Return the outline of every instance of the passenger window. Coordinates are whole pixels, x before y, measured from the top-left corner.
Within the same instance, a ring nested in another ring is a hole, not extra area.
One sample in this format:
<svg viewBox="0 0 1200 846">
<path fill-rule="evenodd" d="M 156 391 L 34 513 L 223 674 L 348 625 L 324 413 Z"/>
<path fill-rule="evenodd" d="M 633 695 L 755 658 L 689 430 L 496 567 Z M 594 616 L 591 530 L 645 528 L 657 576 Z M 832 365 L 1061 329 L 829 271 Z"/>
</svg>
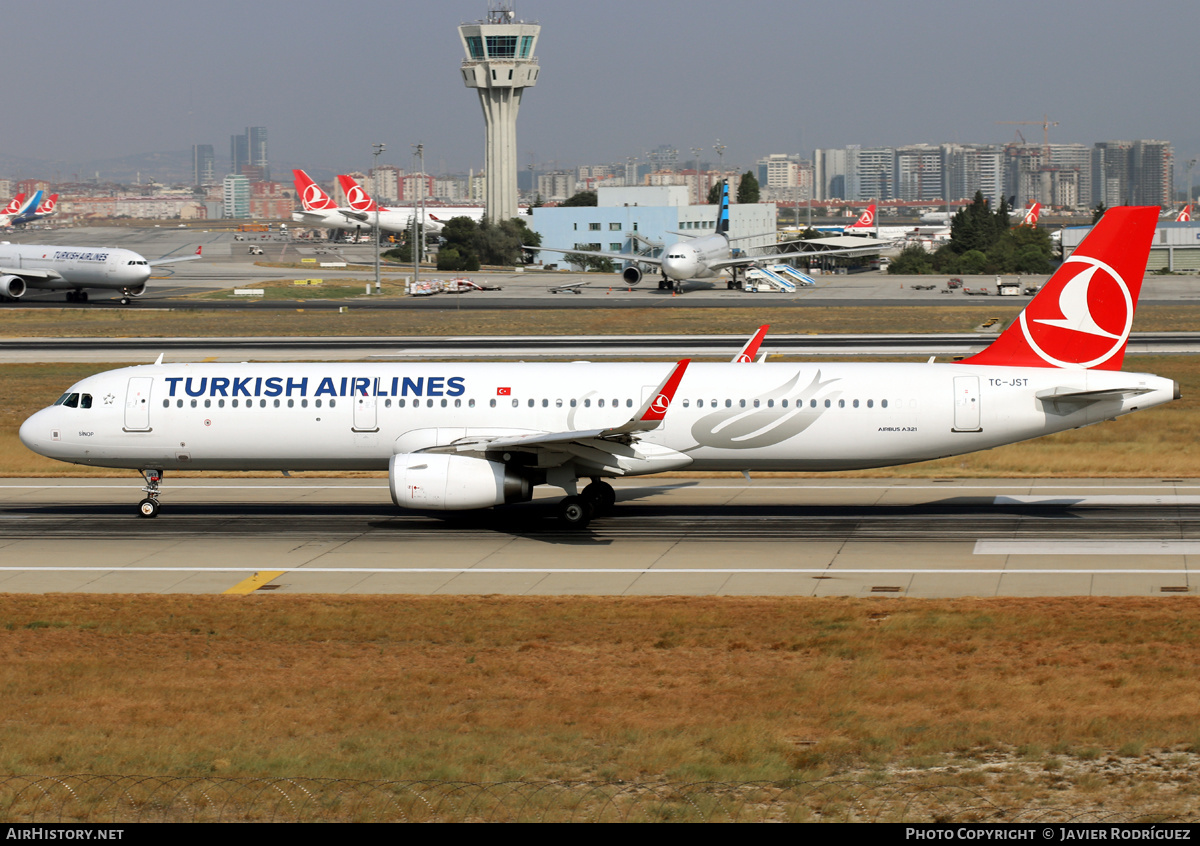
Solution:
<svg viewBox="0 0 1200 846">
<path fill-rule="evenodd" d="M 275 399 L 273 402 L 273 406 L 276 408 L 280 407 L 281 403 L 279 399 Z"/>
<path fill-rule="evenodd" d="M 330 398 L 329 403 L 329 407 L 332 408 L 336 406 L 336 400 Z"/>
<path fill-rule="evenodd" d="M 218 407 L 220 408 L 224 408 L 225 404 L 225 400 L 223 399 L 218 399 Z"/>
<path fill-rule="evenodd" d="M 314 405 L 317 409 L 322 407 L 322 402 L 319 398 L 314 401 Z"/>
<path fill-rule="evenodd" d="M 873 400 L 868 400 L 867 403 L 867 408 L 873 408 L 874 404 Z"/>
<path fill-rule="evenodd" d="M 183 408 L 184 403 L 182 399 L 178 399 L 180 400 L 177 400 L 177 408 Z"/>
<path fill-rule="evenodd" d="M 542 407 L 545 408 L 549 407 L 549 403 L 548 399 L 543 398 L 545 399 L 542 399 Z"/>
<path fill-rule="evenodd" d="M 301 402 L 301 407 L 303 408 L 307 408 L 308 404 L 308 400 L 306 399 L 302 399 Z"/>
<path fill-rule="evenodd" d="M 496 408 L 497 404 L 496 400 L 495 399 L 491 399 L 488 405 L 492 408 Z"/>
<path fill-rule="evenodd" d="M 605 406 L 605 400 L 601 399 L 599 399 L 597 404 L 599 408 L 604 408 Z"/>
<path fill-rule="evenodd" d="M 512 407 L 516 408 L 519 407 L 519 400 L 513 398 L 512 403 Z"/>
<path fill-rule="evenodd" d="M 231 407 L 235 408 L 239 407 L 239 400 L 234 398 L 231 402 Z"/>
<path fill-rule="evenodd" d="M 854 401 L 853 399 L 853 407 L 855 408 L 859 408 L 860 404 L 859 400 L 855 399 Z"/>
<path fill-rule="evenodd" d="M 448 407 L 448 400 L 444 399 L 443 398 L 440 402 L 441 407 L 444 408 Z"/>
<path fill-rule="evenodd" d="M 198 404 L 198 400 L 193 399 L 189 402 L 192 408 L 197 408 Z"/>
<path fill-rule="evenodd" d="M 169 399 L 163 399 L 163 408 L 169 408 L 170 404 Z M 77 407 L 77 397 L 75 404 L 67 403 L 71 407 Z"/>
<path fill-rule="evenodd" d="M 404 408 L 406 405 L 406 400 L 401 398 L 397 400 L 397 407 L 400 408 Z"/>
<path fill-rule="evenodd" d="M 838 403 L 838 407 L 840 408 L 844 408 L 845 406 L 845 400 L 843 399 L 839 399 Z"/>
<path fill-rule="evenodd" d="M 207 398 L 204 402 L 204 407 L 206 408 L 210 408 L 211 406 L 211 400 Z"/>
</svg>

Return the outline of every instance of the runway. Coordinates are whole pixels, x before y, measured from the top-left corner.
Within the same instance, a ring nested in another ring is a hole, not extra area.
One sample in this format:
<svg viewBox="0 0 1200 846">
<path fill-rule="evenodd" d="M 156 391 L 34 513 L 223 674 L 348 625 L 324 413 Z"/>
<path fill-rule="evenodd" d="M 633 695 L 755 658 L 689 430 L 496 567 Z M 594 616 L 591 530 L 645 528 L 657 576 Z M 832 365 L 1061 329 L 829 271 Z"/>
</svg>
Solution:
<svg viewBox="0 0 1200 846">
<path fill-rule="evenodd" d="M 933 597 L 980 596 L 1147 596 L 1192 594 L 1191 567 L 1200 567 L 1200 482 L 1121 480 L 1096 481 L 759 479 L 646 479 L 618 482 L 618 508 L 580 533 L 561 530 L 553 519 L 555 495 L 522 505 L 473 514 L 439 515 L 399 512 L 392 506 L 384 479 L 280 479 L 167 479 L 161 517 L 147 521 L 134 516 L 139 486 L 135 480 L 6 480 L 0 487 L 0 592 L 241 593 L 591 595 L 775 595 Z"/>
</svg>

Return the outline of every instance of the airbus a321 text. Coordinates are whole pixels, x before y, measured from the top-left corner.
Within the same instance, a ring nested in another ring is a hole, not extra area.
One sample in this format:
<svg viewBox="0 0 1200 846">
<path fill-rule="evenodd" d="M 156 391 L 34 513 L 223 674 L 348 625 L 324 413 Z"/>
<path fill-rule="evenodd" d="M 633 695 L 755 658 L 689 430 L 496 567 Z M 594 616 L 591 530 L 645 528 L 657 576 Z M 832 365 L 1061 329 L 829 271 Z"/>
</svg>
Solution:
<svg viewBox="0 0 1200 846">
<path fill-rule="evenodd" d="M 162 474 L 175 470 L 388 470 L 392 499 L 399 508 L 441 511 L 480 509 L 528 500 L 538 484 L 564 489 L 559 518 L 574 527 L 612 509 L 616 495 L 606 479 L 680 470 L 832 471 L 890 466 L 967 453 L 1099 422 L 1178 399 L 1178 387 L 1171 379 L 1121 370 L 1159 209 L 1112 208 L 1014 322 L 987 349 L 957 363 L 754 363 L 765 327 L 732 363 L 513 363 L 169 364 L 159 363 L 99 373 L 72 385 L 55 404 L 32 415 L 19 430 L 22 443 L 41 455 L 77 464 L 140 470 L 146 481 L 140 514 L 157 515 Z M 592 480 L 580 493 L 578 479 Z"/>
</svg>

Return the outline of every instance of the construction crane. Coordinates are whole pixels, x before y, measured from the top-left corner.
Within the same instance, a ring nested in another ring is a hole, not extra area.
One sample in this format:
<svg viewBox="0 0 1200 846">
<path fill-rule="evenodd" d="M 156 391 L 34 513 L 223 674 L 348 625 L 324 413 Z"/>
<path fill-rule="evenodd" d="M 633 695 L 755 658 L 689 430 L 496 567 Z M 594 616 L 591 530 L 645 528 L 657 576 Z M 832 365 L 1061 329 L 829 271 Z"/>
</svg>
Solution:
<svg viewBox="0 0 1200 846">
<path fill-rule="evenodd" d="M 1050 154 L 1048 136 L 1048 131 L 1050 127 L 1057 127 L 1060 123 L 1049 121 L 1048 116 L 1044 115 L 1043 121 L 998 121 L 997 125 L 1013 125 L 1042 126 L 1044 137 L 1043 147 L 1045 162 L 1049 164 Z M 1025 140 L 1022 134 L 1022 140 Z"/>
</svg>

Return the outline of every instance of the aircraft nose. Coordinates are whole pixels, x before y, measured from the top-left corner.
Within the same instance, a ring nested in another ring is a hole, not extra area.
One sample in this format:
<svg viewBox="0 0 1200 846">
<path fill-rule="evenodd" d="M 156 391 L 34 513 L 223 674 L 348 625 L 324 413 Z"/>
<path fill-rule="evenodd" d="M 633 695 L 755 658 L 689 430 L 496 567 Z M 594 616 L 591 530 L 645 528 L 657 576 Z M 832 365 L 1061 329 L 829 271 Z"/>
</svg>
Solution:
<svg viewBox="0 0 1200 846">
<path fill-rule="evenodd" d="M 18 433 L 21 443 L 28 449 L 39 454 L 43 454 L 39 446 L 50 435 L 46 422 L 46 411 L 42 410 L 29 417 L 21 426 Z"/>
</svg>

